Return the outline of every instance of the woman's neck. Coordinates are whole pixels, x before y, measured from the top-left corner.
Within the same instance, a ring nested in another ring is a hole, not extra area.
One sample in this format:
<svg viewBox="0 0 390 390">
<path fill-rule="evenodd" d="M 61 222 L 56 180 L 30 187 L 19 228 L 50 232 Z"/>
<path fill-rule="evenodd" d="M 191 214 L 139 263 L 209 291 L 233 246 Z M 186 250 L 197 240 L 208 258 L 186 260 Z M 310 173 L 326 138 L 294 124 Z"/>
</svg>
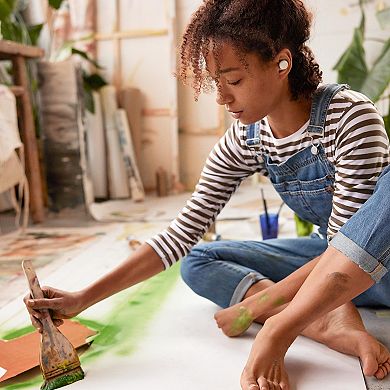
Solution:
<svg viewBox="0 0 390 390">
<path fill-rule="evenodd" d="M 311 99 L 304 99 L 302 98 L 297 100 L 289 100 L 278 105 L 278 108 L 267 116 L 268 122 L 275 138 L 284 138 L 296 132 L 310 119 Z"/>
</svg>

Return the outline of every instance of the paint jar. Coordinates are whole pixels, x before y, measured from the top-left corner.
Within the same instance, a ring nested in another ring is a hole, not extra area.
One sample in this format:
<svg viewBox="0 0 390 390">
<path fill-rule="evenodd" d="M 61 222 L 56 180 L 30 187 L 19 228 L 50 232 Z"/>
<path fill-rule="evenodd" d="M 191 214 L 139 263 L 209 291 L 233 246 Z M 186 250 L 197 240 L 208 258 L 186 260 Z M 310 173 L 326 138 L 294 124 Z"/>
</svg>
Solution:
<svg viewBox="0 0 390 390">
<path fill-rule="evenodd" d="M 268 219 L 265 213 L 261 214 L 260 213 L 259 219 L 262 236 L 263 240 L 271 239 L 273 238 L 277 238 L 278 234 L 278 219 L 279 215 L 275 213 L 268 213 Z"/>
</svg>

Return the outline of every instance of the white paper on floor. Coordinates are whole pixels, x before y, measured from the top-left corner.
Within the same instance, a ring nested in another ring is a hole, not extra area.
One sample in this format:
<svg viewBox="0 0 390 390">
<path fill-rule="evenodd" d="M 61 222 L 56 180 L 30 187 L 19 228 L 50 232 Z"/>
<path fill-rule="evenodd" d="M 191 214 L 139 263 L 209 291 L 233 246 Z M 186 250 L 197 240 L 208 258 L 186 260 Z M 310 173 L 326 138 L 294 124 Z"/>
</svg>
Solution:
<svg viewBox="0 0 390 390">
<path fill-rule="evenodd" d="M 253 326 L 245 336 L 238 338 L 227 338 L 216 326 L 213 315 L 218 308 L 210 302 L 195 295 L 180 279 L 166 300 L 161 303 L 160 309 L 139 340 L 135 349 L 126 356 L 108 352 L 97 359 L 83 363 L 83 368 L 86 372 L 86 378 L 71 385 L 74 389 L 101 390 L 111 388 L 125 389 L 130 388 L 139 389 L 155 387 L 162 390 L 240 390 L 239 378 L 259 326 Z M 288 353 L 286 363 L 294 390 L 366 390 L 358 359 L 332 351 L 321 345 L 304 338 L 299 338 Z M 41 280 L 42 284 L 52 285 L 61 289 L 70 290 L 80 289 L 117 265 L 129 255 L 129 248 L 125 240 L 121 239 L 124 234 L 122 226 L 110 233 L 55 271 L 48 277 Z M 0 310 L 0 328 L 4 330 L 27 325 L 28 316 L 20 297 Z M 117 296 L 105 300 L 93 306 L 82 314 L 88 319 L 103 318 L 121 297 Z"/>
<path fill-rule="evenodd" d="M 139 389 L 154 388 L 164 390 L 197 390 L 201 389 L 226 390 L 240 390 L 239 379 L 256 333 L 260 327 L 255 325 L 241 338 L 229 338 L 223 335 L 214 322 L 213 315 L 218 307 L 198 296 L 196 296 L 181 280 L 163 306 L 136 351 L 128 357 L 111 356 L 107 355 L 90 365 L 86 364 L 83 368 L 86 372 L 86 379 L 74 384 L 75 389 L 85 389 L 130 388 Z M 358 359 L 338 353 L 308 339 L 301 337 L 293 345 L 287 355 L 286 364 L 293 390 L 366 390 Z"/>
</svg>

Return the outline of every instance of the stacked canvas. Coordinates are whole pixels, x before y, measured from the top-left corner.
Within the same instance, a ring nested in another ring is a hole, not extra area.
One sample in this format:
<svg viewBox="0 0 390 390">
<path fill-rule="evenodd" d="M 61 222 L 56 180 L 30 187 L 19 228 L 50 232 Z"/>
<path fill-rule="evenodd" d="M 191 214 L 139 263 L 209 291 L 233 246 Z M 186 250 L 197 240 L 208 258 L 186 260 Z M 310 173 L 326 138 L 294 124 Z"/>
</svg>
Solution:
<svg viewBox="0 0 390 390">
<path fill-rule="evenodd" d="M 95 109 L 95 114 L 88 114 L 88 150 L 89 162 L 91 169 L 94 188 L 95 198 L 102 198 L 119 199 L 130 198 L 135 201 L 142 201 L 144 198 L 144 191 L 136 161 L 136 156 L 133 144 L 133 141 L 127 113 L 124 109 L 119 109 L 117 102 L 117 92 L 114 86 L 109 85 L 104 87 L 100 91 L 100 96 L 94 95 Z"/>
</svg>

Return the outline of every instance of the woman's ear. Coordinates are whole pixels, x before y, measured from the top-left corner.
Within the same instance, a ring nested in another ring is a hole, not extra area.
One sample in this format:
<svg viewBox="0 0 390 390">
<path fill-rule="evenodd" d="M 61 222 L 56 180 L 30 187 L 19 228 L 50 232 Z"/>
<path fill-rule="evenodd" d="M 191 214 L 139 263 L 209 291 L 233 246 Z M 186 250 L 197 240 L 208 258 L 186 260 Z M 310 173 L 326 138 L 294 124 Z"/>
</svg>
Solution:
<svg viewBox="0 0 390 390">
<path fill-rule="evenodd" d="M 291 53 L 289 49 L 285 48 L 280 51 L 277 55 L 275 59 L 277 64 L 279 73 L 283 74 L 287 74 L 290 72 L 292 65 L 292 57 Z"/>
</svg>

